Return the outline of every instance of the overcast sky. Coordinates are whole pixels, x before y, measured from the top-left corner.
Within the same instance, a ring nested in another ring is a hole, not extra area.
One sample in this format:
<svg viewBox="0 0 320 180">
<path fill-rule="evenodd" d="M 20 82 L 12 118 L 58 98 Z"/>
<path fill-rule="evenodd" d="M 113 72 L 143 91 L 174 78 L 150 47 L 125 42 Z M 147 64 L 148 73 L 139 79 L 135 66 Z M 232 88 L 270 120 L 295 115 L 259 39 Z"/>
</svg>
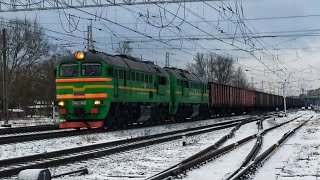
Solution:
<svg viewBox="0 0 320 180">
<path fill-rule="evenodd" d="M 93 29 L 93 37 L 96 49 L 100 51 L 113 52 L 119 41 L 132 41 L 133 55 L 157 62 L 158 66 L 164 66 L 166 52 L 170 52 L 170 65 L 184 69 L 186 63 L 193 62 L 192 57 L 196 52 L 211 53 L 232 56 L 235 60 L 237 66 L 241 66 L 245 69 L 249 81 L 253 80 L 254 85 L 259 89 L 263 87 L 265 91 L 280 92 L 280 82 L 289 81 L 288 94 L 301 94 L 301 87 L 306 90 L 320 87 L 320 78 L 319 43 L 320 27 L 319 23 L 320 17 L 320 0 L 301 1 L 295 0 L 248 0 L 238 1 L 184 3 L 153 5 L 90 8 L 80 9 L 86 12 L 73 9 L 42 11 L 29 11 L 9 13 L 2 12 L 1 16 L 5 21 L 13 17 L 35 20 L 45 28 L 58 32 L 45 31 L 48 35 L 59 38 L 52 41 L 73 51 L 86 49 L 86 27 L 92 23 Z M 202 38 L 202 40 L 195 40 L 195 38 Z M 244 24 L 238 22 L 243 20 Z M 260 36 L 269 36 L 264 38 Z"/>
</svg>

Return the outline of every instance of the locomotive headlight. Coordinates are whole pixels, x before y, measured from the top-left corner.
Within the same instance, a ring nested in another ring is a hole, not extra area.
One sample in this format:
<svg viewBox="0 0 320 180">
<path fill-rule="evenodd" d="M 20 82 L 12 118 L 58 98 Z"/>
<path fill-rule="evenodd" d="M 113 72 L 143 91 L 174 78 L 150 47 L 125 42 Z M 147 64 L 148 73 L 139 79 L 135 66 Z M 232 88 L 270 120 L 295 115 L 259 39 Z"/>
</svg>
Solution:
<svg viewBox="0 0 320 180">
<path fill-rule="evenodd" d="M 64 101 L 59 101 L 58 104 L 58 106 L 64 106 L 65 105 Z"/>
<path fill-rule="evenodd" d="M 86 54 L 82 51 L 79 51 L 75 52 L 75 58 L 78 60 L 83 60 L 85 55 Z"/>
<path fill-rule="evenodd" d="M 102 105 L 103 103 L 103 101 L 101 100 L 95 100 L 94 103 L 94 105 Z"/>
</svg>

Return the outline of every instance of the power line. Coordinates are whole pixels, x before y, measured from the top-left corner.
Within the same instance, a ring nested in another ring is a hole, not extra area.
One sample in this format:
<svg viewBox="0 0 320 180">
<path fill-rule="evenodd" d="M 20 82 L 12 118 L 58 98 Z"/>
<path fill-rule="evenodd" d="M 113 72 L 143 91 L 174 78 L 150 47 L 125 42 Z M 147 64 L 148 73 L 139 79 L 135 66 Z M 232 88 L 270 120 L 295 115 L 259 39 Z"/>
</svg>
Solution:
<svg viewBox="0 0 320 180">
<path fill-rule="evenodd" d="M 106 7 L 122 5 L 130 6 L 139 5 L 147 5 L 155 3 L 155 2 L 161 4 L 166 4 L 179 3 L 179 1 L 173 0 L 164 0 L 160 1 L 156 0 L 152 1 L 152 0 L 147 1 L 143 0 L 135 0 L 137 1 L 132 0 L 128 0 L 118 1 L 114 0 L 112 1 L 108 0 L 104 1 L 88 0 L 81 0 L 64 2 L 62 5 L 59 1 L 60 0 L 39 0 L 38 2 L 32 1 L 9 1 L 12 3 L 8 3 L 4 1 L 6 0 L 0 0 L 0 12 L 6 12 L 29 11 L 38 11 L 47 10 L 60 9 L 87 8 L 102 7 Z M 199 2 L 199 0 L 184 0 L 184 2 Z M 208 1 L 224 1 L 222 0 L 205 0 Z"/>
</svg>

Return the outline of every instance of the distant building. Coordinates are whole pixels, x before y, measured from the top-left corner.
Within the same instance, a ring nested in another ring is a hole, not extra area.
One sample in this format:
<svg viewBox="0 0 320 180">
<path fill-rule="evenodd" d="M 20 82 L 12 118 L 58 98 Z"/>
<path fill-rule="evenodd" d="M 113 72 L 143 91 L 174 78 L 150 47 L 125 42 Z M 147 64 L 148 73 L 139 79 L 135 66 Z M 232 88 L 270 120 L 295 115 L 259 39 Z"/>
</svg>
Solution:
<svg viewBox="0 0 320 180">
<path fill-rule="evenodd" d="M 36 105 L 28 106 L 26 109 L 26 116 L 32 116 L 30 117 L 37 116 L 44 117 L 48 117 L 52 116 L 52 106 L 50 101 L 50 104 L 47 103 L 49 102 L 39 101 L 38 101 L 34 104 Z"/>
<path fill-rule="evenodd" d="M 21 109 L 8 109 L 8 115 L 10 119 L 19 118 L 24 118 L 25 116 L 25 111 Z"/>
<path fill-rule="evenodd" d="M 20 109 L 8 109 L 7 114 L 8 114 L 8 118 L 11 119 L 17 119 L 24 118 L 26 115 L 24 110 Z M 3 117 L 2 111 L 3 112 L 1 109 L 0 114 L 1 120 Z"/>
</svg>

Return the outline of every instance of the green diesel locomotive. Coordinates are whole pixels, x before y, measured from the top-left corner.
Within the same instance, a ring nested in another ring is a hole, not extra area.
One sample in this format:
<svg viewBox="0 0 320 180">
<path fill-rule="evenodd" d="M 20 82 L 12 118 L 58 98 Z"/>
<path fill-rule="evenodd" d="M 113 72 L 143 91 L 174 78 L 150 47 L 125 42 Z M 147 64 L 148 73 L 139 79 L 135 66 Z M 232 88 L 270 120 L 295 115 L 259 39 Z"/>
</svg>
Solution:
<svg viewBox="0 0 320 180">
<path fill-rule="evenodd" d="M 125 126 L 136 123 L 143 124 L 158 124 L 170 120 L 184 121 L 186 118 L 199 119 L 209 117 L 209 99 L 208 84 L 204 79 L 200 78 L 193 74 L 183 70 L 172 68 L 162 68 L 149 61 L 145 61 L 132 57 L 124 55 L 112 55 L 95 51 L 89 51 L 87 52 L 79 51 L 72 55 L 64 57 L 57 65 L 56 74 L 57 104 L 61 121 L 60 128 L 102 127 L 106 128 L 116 126 Z"/>
</svg>

